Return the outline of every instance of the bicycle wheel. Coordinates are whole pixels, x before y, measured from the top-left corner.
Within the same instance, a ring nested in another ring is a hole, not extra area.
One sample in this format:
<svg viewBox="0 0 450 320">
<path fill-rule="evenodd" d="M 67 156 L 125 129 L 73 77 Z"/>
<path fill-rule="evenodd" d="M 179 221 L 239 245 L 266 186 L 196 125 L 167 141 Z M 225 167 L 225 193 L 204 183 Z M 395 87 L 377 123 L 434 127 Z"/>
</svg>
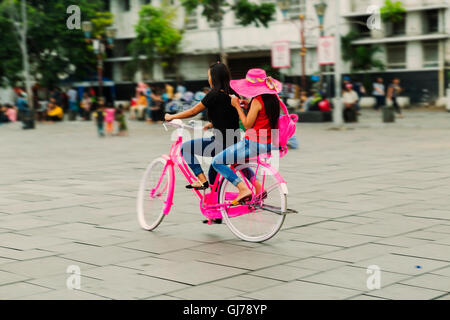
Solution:
<svg viewBox="0 0 450 320">
<path fill-rule="evenodd" d="M 229 229 L 239 238 L 245 241 L 252 242 L 263 242 L 273 237 L 280 229 L 285 219 L 285 215 L 287 204 L 287 196 L 280 182 L 269 169 L 255 163 L 251 163 L 238 166 L 235 170 L 237 174 L 251 189 L 253 193 L 253 199 L 250 205 L 246 205 L 234 207 L 222 207 L 222 215 Z M 237 188 L 230 182 L 224 178 L 219 195 L 219 202 L 222 204 L 228 204 L 237 197 L 238 193 Z M 255 186 L 258 182 L 261 186 L 261 190 L 265 190 L 263 197 L 261 191 L 259 196 L 255 194 Z"/>
<path fill-rule="evenodd" d="M 143 229 L 150 231 L 154 230 L 162 221 L 166 213 L 170 210 L 173 194 L 173 168 L 169 165 L 168 165 L 166 160 L 162 158 L 158 158 L 149 165 L 142 178 L 138 194 L 137 205 L 137 211 L 139 223 Z"/>
</svg>

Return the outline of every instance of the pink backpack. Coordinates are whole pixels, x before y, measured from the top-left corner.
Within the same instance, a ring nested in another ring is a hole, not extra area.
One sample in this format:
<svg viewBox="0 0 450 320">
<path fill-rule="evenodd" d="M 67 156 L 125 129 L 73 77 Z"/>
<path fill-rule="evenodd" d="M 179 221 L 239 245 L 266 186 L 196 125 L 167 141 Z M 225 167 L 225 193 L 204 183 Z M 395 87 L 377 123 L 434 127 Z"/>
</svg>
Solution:
<svg viewBox="0 0 450 320">
<path fill-rule="evenodd" d="M 279 97 L 280 105 L 284 114 L 280 116 L 279 120 L 278 131 L 278 137 L 274 141 L 275 146 L 279 147 L 280 151 L 280 157 L 284 157 L 287 153 L 288 150 L 287 145 L 288 141 L 296 132 L 296 123 L 298 120 L 298 115 L 294 114 L 289 114 L 288 110 L 286 106 Z"/>
</svg>

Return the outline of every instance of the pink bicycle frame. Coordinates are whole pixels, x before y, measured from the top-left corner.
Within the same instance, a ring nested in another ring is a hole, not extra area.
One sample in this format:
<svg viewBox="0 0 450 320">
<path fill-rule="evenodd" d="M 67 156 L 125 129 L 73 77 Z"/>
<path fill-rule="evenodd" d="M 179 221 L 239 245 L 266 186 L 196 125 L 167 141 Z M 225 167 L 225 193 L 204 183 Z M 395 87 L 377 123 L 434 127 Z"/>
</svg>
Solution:
<svg viewBox="0 0 450 320">
<path fill-rule="evenodd" d="M 200 208 L 203 215 L 209 219 L 221 219 L 222 217 L 221 209 L 228 208 L 227 213 L 229 217 L 235 217 L 255 211 L 247 206 L 242 206 L 232 207 L 228 204 L 219 204 L 218 200 L 221 185 L 223 178 L 218 173 L 216 179 L 216 180 L 211 187 L 211 193 L 203 194 L 197 190 L 193 190 L 200 202 Z M 184 139 L 179 135 L 170 150 L 169 155 L 161 155 L 167 161 L 160 179 L 155 190 L 157 190 L 162 182 L 166 170 L 170 170 L 170 177 L 171 181 L 165 209 L 163 213 L 166 215 L 169 213 L 173 203 L 175 181 L 174 168 L 176 165 L 185 178 L 188 184 L 192 184 L 196 179 L 189 168 L 183 157 L 180 156 L 180 150 Z M 257 164 L 257 171 L 261 165 L 262 166 L 275 176 L 279 183 L 286 183 L 279 173 L 271 166 L 267 163 L 263 161 L 267 156 L 254 157 L 248 160 Z M 227 193 L 225 196 L 225 200 L 233 200 L 237 197 L 238 193 Z M 233 170 L 238 165 L 231 165 Z M 244 179 L 251 190 L 252 188 L 245 179 Z M 264 185 L 264 181 L 262 181 L 263 187 Z"/>
</svg>

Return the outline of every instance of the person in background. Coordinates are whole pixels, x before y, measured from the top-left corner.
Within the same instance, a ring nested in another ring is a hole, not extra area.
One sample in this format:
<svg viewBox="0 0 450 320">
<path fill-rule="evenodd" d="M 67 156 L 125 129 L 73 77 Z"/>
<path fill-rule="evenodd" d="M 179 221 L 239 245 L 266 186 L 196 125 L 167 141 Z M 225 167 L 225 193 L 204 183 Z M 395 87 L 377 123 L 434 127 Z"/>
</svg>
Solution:
<svg viewBox="0 0 450 320">
<path fill-rule="evenodd" d="M 124 110 L 123 105 L 119 105 L 117 111 L 116 116 L 116 120 L 118 123 L 118 136 L 127 136 L 128 134 L 128 130 L 126 122 L 125 114 Z"/>
<path fill-rule="evenodd" d="M 394 108 L 400 118 L 403 118 L 402 112 L 397 100 L 400 94 L 403 90 L 400 85 L 400 79 L 398 78 L 394 78 L 391 84 L 389 85 L 387 93 L 387 99 L 392 102 Z"/>
<path fill-rule="evenodd" d="M 344 109 L 343 113 L 345 122 L 356 122 L 356 116 L 357 112 L 356 109 L 356 105 L 359 99 L 357 94 L 353 89 L 353 85 L 349 83 L 350 84 L 347 84 L 345 89 L 343 92 L 342 96 L 342 100 L 344 105 Z"/>
<path fill-rule="evenodd" d="M 16 102 L 16 105 L 18 109 L 18 120 L 21 121 L 23 120 L 25 116 L 29 109 L 27 100 L 27 96 L 25 92 L 21 90 L 18 95 Z"/>
<path fill-rule="evenodd" d="M 160 89 L 156 89 L 153 98 L 153 103 L 150 109 L 151 121 L 154 123 L 162 123 L 163 117 L 164 117 L 163 102 L 163 101 Z"/>
<path fill-rule="evenodd" d="M 83 94 L 83 98 L 80 104 L 81 108 L 81 115 L 83 119 L 83 120 L 87 121 L 90 120 L 91 115 L 92 100 L 87 91 Z"/>
<path fill-rule="evenodd" d="M 379 77 L 375 80 L 377 81 L 373 83 L 373 90 L 372 94 L 374 97 L 376 101 L 376 106 L 375 104 L 374 109 L 378 111 L 381 108 L 385 105 L 385 95 L 386 97 L 385 87 L 384 83 L 383 78 Z"/>
<path fill-rule="evenodd" d="M 97 105 L 95 110 L 93 114 L 94 117 L 96 122 L 98 134 L 99 137 L 103 137 L 105 136 L 104 131 L 105 109 L 104 98 L 100 98 L 98 102 L 96 102 Z"/>
<path fill-rule="evenodd" d="M 16 108 L 12 105 L 8 104 L 5 104 L 6 108 L 7 108 L 5 113 L 8 118 L 10 122 L 16 122 L 17 120 L 17 112 Z"/>
<path fill-rule="evenodd" d="M 145 92 L 140 92 L 136 107 L 135 112 L 137 112 L 136 116 L 138 120 L 142 120 L 146 117 L 144 115 L 145 111 L 148 107 L 148 101 Z"/>
<path fill-rule="evenodd" d="M 363 84 L 359 81 L 355 81 L 353 85 L 353 90 L 357 93 L 358 97 L 358 100 L 355 107 L 358 115 L 360 115 L 360 101 L 363 96 L 366 95 L 366 90 Z"/>
<path fill-rule="evenodd" d="M 113 135 L 114 129 L 115 113 L 116 111 L 112 103 L 109 103 L 106 108 L 105 111 L 105 117 L 106 129 L 106 133 L 110 135 Z"/>
<path fill-rule="evenodd" d="M 168 99 L 171 100 L 173 99 L 174 95 L 174 90 L 173 86 L 168 83 L 166 83 L 165 86 L 165 90 L 168 96 Z"/>
<path fill-rule="evenodd" d="M 59 122 L 63 120 L 64 112 L 62 108 L 58 105 L 57 105 L 55 100 L 54 98 L 50 98 L 50 102 L 48 104 L 47 117 L 47 121 L 52 122 Z"/>
<path fill-rule="evenodd" d="M 78 95 L 77 91 L 73 88 L 71 88 L 67 91 L 68 107 L 70 114 L 71 112 L 71 116 L 75 121 L 76 119 L 76 114 L 79 112 L 78 107 Z"/>
<path fill-rule="evenodd" d="M 7 106 L 5 105 L 0 105 L 0 123 L 6 123 L 10 122 L 10 121 L 6 113 L 7 111 Z"/>
</svg>

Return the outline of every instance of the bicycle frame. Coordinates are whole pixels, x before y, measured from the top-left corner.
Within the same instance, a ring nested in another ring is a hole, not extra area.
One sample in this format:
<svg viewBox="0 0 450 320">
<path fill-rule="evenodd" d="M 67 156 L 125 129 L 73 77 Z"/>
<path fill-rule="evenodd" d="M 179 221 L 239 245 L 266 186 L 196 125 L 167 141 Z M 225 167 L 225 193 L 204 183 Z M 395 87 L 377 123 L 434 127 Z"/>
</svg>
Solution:
<svg viewBox="0 0 450 320">
<path fill-rule="evenodd" d="M 166 164 L 163 170 L 163 173 L 160 178 L 155 189 L 152 190 L 151 197 L 160 186 L 167 169 L 171 171 L 171 181 L 165 209 L 163 213 L 167 216 L 173 204 L 175 180 L 174 169 L 176 165 L 185 178 L 188 184 L 192 184 L 196 179 L 181 154 L 181 148 L 183 143 L 182 130 L 184 129 L 179 128 L 177 140 L 172 145 L 168 155 L 162 155 L 162 158 L 166 160 Z M 252 212 L 255 209 L 248 206 L 242 206 L 232 207 L 228 204 L 220 204 L 218 199 L 221 185 L 224 178 L 218 173 L 215 181 L 211 188 L 211 192 L 206 194 L 194 189 L 193 190 L 200 203 L 200 209 L 203 215 L 209 219 L 222 219 L 221 209 L 228 208 L 228 216 L 235 217 Z M 260 166 L 266 168 L 282 185 L 287 192 L 286 182 L 274 168 L 264 161 L 267 157 L 263 156 L 249 159 L 249 162 L 257 163 L 257 173 Z M 234 200 L 239 193 L 226 193 L 226 200 Z M 244 179 L 250 189 L 254 188 Z M 234 170 L 237 165 L 233 165 L 230 167 Z"/>
</svg>

